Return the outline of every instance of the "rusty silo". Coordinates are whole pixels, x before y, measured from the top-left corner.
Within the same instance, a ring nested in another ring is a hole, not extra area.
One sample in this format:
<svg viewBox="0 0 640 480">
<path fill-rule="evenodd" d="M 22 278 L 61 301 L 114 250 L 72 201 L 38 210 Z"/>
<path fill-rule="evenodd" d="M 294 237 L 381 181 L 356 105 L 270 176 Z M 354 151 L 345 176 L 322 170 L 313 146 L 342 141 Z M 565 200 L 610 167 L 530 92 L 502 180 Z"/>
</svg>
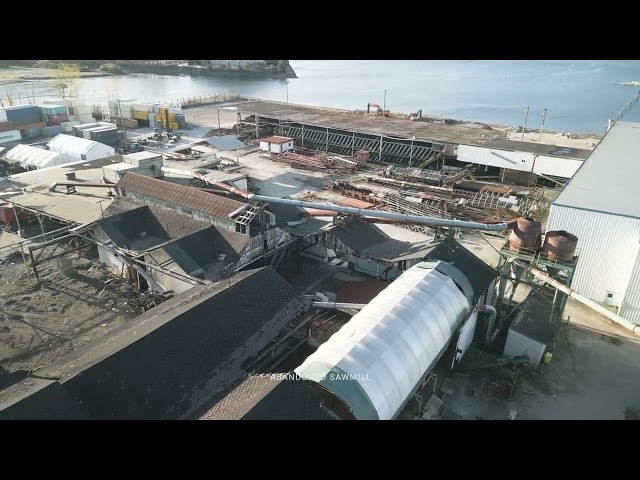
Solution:
<svg viewBox="0 0 640 480">
<path fill-rule="evenodd" d="M 546 233 L 543 249 L 543 253 L 551 261 L 571 261 L 574 256 L 578 240 L 576 236 L 565 231 L 551 231 Z"/>
<path fill-rule="evenodd" d="M 511 249 L 517 252 L 521 250 L 536 250 L 540 247 L 541 241 L 541 223 L 530 218 L 521 218 L 516 220 L 516 223 L 509 237 L 509 244 Z"/>
</svg>

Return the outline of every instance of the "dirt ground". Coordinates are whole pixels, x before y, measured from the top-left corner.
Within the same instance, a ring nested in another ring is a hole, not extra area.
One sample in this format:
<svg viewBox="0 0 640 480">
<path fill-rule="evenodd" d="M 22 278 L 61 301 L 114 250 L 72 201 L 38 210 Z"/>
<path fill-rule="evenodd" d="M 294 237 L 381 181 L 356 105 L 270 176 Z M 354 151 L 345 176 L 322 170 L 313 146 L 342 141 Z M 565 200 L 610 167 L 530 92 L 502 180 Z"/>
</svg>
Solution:
<svg viewBox="0 0 640 480">
<path fill-rule="evenodd" d="M 13 253 L 0 261 L 0 384 L 4 383 L 2 374 L 23 373 L 39 369 L 63 355 L 122 324 L 137 313 L 125 303 L 132 294 L 130 286 L 107 271 L 95 258 L 71 253 L 64 257 L 71 260 L 71 267 L 66 275 L 59 269 L 56 259 L 46 261 L 38 266 L 41 285 L 37 284 L 32 272 L 28 273 L 19 253 Z"/>
</svg>

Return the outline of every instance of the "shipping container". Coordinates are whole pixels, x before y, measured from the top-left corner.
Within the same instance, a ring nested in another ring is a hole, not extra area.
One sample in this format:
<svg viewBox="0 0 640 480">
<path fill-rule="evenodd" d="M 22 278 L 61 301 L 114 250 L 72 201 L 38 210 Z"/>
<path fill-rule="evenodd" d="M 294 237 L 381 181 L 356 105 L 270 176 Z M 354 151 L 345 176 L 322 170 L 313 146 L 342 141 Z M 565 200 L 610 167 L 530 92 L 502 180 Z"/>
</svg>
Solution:
<svg viewBox="0 0 640 480">
<path fill-rule="evenodd" d="M 49 137 L 53 137 L 59 134 L 63 131 L 61 126 L 57 125 L 53 125 L 53 126 L 46 127 L 42 129 L 42 136 Z"/>
<path fill-rule="evenodd" d="M 92 107 L 87 105 L 82 105 L 80 106 L 76 106 L 72 107 L 74 116 L 75 115 L 81 116 L 84 115 L 91 115 L 92 111 Z"/>
<path fill-rule="evenodd" d="M 21 105 L 17 106 L 5 107 L 4 110 L 6 118 L 2 120 L 12 121 L 15 126 L 26 125 L 36 123 L 40 121 L 40 109 L 34 105 Z"/>
<path fill-rule="evenodd" d="M 122 117 L 112 116 L 111 119 L 112 122 L 119 126 L 124 126 L 125 128 L 134 129 L 138 128 L 138 121 L 134 119 L 124 118 Z"/>
<path fill-rule="evenodd" d="M 76 115 L 68 115 L 68 121 L 79 121 L 79 117 Z"/>
<path fill-rule="evenodd" d="M 85 105 L 85 100 L 81 98 L 77 98 L 73 99 L 68 99 L 66 103 L 65 104 L 66 106 L 75 108 L 78 107 Z"/>
<path fill-rule="evenodd" d="M 5 132 L 13 129 L 13 122 L 9 121 L 0 121 L 0 132 Z"/>
<path fill-rule="evenodd" d="M 0 209 L 0 221 L 5 223 L 12 224 L 16 224 L 15 214 L 17 214 L 18 218 L 18 221 L 25 221 L 25 224 L 29 216 L 29 212 L 18 207 L 14 207 L 2 206 Z"/>
<path fill-rule="evenodd" d="M 67 121 L 69 122 L 64 122 L 60 124 L 61 127 L 63 132 L 68 133 L 72 133 L 73 131 L 73 127 L 81 124 L 79 123 L 81 122 L 73 121 Z"/>
<path fill-rule="evenodd" d="M 0 109 L 0 121 L 5 122 L 9 120 L 7 120 L 6 111 L 5 113 L 4 109 Z"/>
<path fill-rule="evenodd" d="M 71 106 L 70 103 L 69 99 L 55 98 L 53 99 L 46 99 L 41 102 L 45 105 L 63 105 L 67 107 Z"/>
<path fill-rule="evenodd" d="M 132 110 L 136 111 L 149 113 L 151 109 L 151 105 L 147 104 L 133 104 L 132 106 Z"/>
<path fill-rule="evenodd" d="M 87 124 L 96 123 L 96 119 L 90 116 L 85 116 L 87 117 L 82 116 L 84 117 L 80 117 L 79 120 L 81 123 L 82 124 Z"/>
<path fill-rule="evenodd" d="M 67 107 L 64 105 L 44 105 L 39 107 L 40 113 L 43 115 L 51 116 L 52 115 L 67 114 Z"/>
<path fill-rule="evenodd" d="M 47 126 L 46 122 L 41 122 L 37 121 L 39 122 L 34 122 L 29 124 L 23 125 L 18 125 L 14 128 L 16 128 L 21 131 L 33 128 L 43 128 Z"/>
<path fill-rule="evenodd" d="M 60 125 L 61 123 L 69 121 L 68 119 L 68 115 L 66 114 L 59 114 L 57 115 L 49 115 L 48 118 L 47 123 L 50 125 Z"/>
<path fill-rule="evenodd" d="M 36 138 L 42 136 L 43 127 L 35 127 L 23 130 L 22 131 L 23 138 L 27 139 Z"/>
<path fill-rule="evenodd" d="M 137 120 L 147 120 L 149 115 L 148 112 L 133 110 L 132 117 Z"/>
<path fill-rule="evenodd" d="M 171 130 L 176 130 L 180 128 L 178 123 L 176 122 L 169 122 L 169 126 Z"/>
<path fill-rule="evenodd" d="M 21 140 L 22 138 L 21 134 L 19 130 L 9 130 L 11 131 L 0 132 L 0 144 L 5 143 L 17 141 Z"/>
</svg>

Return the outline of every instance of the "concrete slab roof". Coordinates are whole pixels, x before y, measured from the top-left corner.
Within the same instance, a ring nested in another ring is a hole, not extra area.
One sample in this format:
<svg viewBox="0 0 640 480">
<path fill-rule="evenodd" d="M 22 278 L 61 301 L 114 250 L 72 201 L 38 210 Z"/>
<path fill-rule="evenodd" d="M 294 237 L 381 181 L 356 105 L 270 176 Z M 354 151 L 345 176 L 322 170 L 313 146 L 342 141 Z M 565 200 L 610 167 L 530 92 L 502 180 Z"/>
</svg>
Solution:
<svg viewBox="0 0 640 480">
<path fill-rule="evenodd" d="M 412 121 L 401 118 L 384 117 L 380 115 L 368 115 L 347 110 L 326 108 L 258 100 L 237 103 L 225 108 L 243 113 L 274 118 L 284 121 L 305 123 L 319 126 L 380 135 L 391 138 L 414 139 L 431 142 L 483 146 L 488 146 L 504 133 L 468 124 L 461 123 L 457 124 L 437 123 L 426 121 Z M 539 146 L 525 142 L 509 142 L 519 144 L 521 149 L 534 148 L 545 150 L 545 146 Z M 547 150 L 559 149 L 558 147 L 546 146 Z"/>
</svg>

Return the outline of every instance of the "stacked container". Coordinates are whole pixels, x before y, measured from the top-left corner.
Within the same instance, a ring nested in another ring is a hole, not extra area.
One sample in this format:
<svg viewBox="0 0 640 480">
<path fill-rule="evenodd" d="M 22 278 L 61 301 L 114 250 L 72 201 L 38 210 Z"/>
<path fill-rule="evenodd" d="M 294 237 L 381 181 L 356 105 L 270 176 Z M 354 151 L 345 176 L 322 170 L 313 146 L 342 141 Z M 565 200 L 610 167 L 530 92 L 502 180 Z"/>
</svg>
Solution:
<svg viewBox="0 0 640 480">
<path fill-rule="evenodd" d="M 62 132 L 67 133 L 73 133 L 73 127 L 81 124 L 77 121 L 67 121 L 69 122 L 64 122 L 60 124 L 60 126 L 62 130 Z"/>
<path fill-rule="evenodd" d="M 57 125 L 51 125 L 53 126 L 49 126 L 42 129 L 42 136 L 47 137 L 53 137 L 63 132 L 62 127 Z"/>
<path fill-rule="evenodd" d="M 0 121 L 0 132 L 4 132 L 7 131 L 12 130 L 14 129 L 13 122 L 9 121 Z"/>
<path fill-rule="evenodd" d="M 18 141 L 22 139 L 20 131 L 16 130 L 10 130 L 8 131 L 0 132 L 0 144 L 1 144 Z"/>
<path fill-rule="evenodd" d="M 0 121 L 4 122 L 8 121 L 12 122 L 14 127 L 16 128 L 27 125 L 35 124 L 40 122 L 40 108 L 34 105 L 20 105 L 16 106 L 5 107 L 0 109 Z"/>
<path fill-rule="evenodd" d="M 103 126 L 86 130 L 84 132 L 89 132 L 90 138 L 91 140 L 114 147 L 117 147 L 119 143 L 119 137 L 116 125 L 111 125 L 113 126 L 107 127 Z"/>
</svg>

